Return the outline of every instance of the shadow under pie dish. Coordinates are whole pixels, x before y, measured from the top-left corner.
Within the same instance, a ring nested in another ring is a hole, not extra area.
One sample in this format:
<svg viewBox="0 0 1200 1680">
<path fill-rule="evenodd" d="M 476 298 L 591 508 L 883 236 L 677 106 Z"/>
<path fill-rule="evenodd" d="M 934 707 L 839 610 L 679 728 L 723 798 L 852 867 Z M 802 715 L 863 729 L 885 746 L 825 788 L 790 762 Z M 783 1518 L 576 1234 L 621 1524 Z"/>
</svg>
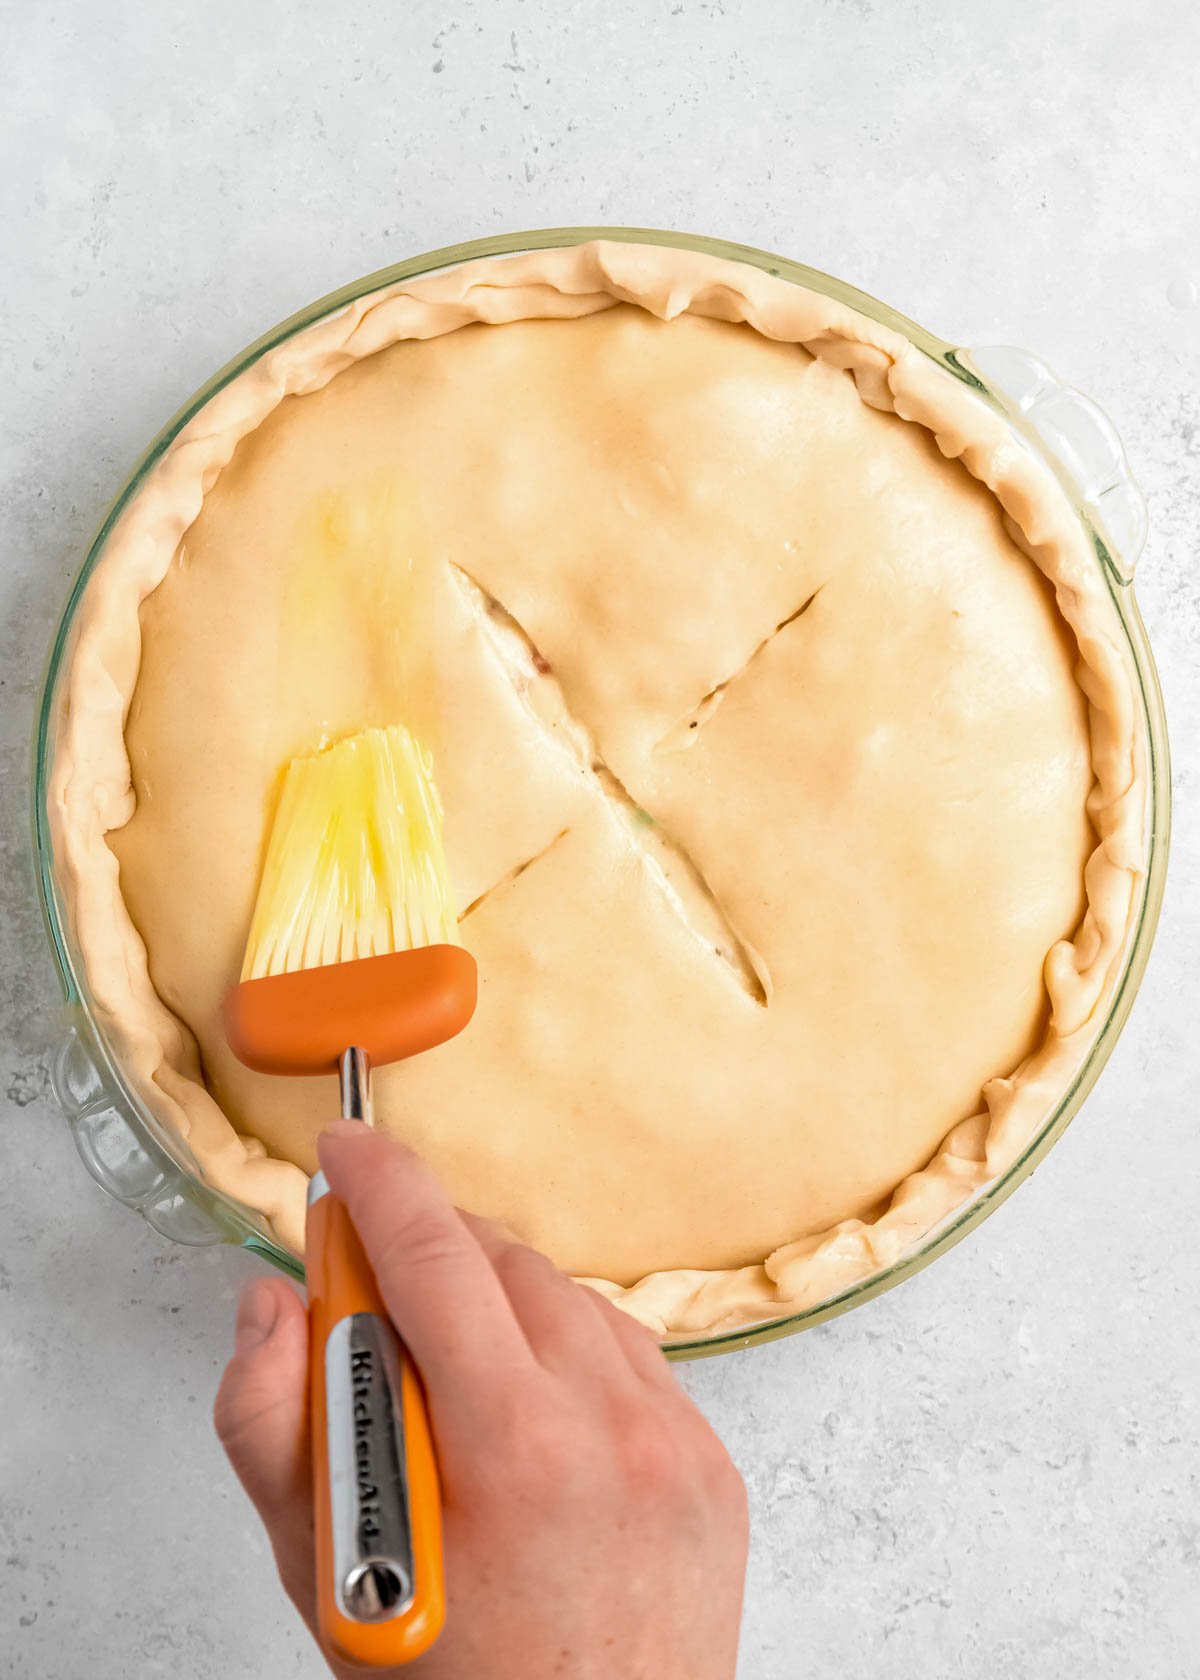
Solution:
<svg viewBox="0 0 1200 1680">
<path fill-rule="evenodd" d="M 644 236 L 481 256 L 426 278 L 380 278 L 251 355 L 164 442 L 99 542 L 48 689 L 44 860 L 62 951 L 123 1087 L 210 1190 L 254 1212 L 266 1240 L 298 1256 L 314 1137 L 337 1098 L 324 1081 L 269 1082 L 235 1064 L 221 1034 L 219 1000 L 238 971 L 280 765 L 319 741 L 403 717 L 433 748 L 465 941 L 480 963 L 480 1012 L 463 1040 L 379 1077 L 380 1120 L 419 1148 L 463 1204 L 496 1216 L 677 1343 L 709 1342 L 826 1308 L 911 1264 L 1049 1139 L 1114 1035 L 1150 936 L 1165 822 L 1160 722 L 1136 610 L 1063 483 L 972 380 L 876 313 L 698 242 L 653 244 Z"/>
</svg>

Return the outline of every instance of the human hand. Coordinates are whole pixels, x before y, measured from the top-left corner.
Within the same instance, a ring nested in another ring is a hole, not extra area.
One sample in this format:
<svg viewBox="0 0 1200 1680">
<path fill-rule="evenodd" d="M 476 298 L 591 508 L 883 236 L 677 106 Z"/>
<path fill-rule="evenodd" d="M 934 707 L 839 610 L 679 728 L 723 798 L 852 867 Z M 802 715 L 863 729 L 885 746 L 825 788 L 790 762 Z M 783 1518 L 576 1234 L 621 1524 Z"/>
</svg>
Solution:
<svg viewBox="0 0 1200 1680">
<path fill-rule="evenodd" d="M 428 1680 L 729 1680 L 734 1673 L 747 1542 L 746 1504 L 742 1482 L 719 1440 L 680 1389 L 649 1331 L 491 1224 L 456 1211 L 430 1172 L 405 1148 L 356 1122 L 339 1122 L 319 1140 L 320 1164 L 356 1225 L 394 1322 L 424 1378 L 442 1479 L 448 1620 L 434 1648 L 400 1673 Z M 282 1583 L 316 1637 L 311 1476 L 307 1412 L 307 1318 L 301 1298 L 282 1279 L 263 1277 L 248 1285 L 239 1308 L 236 1351 L 224 1374 L 214 1412 L 218 1435 L 270 1535 Z M 343 1680 L 363 1672 L 329 1664 Z"/>
</svg>

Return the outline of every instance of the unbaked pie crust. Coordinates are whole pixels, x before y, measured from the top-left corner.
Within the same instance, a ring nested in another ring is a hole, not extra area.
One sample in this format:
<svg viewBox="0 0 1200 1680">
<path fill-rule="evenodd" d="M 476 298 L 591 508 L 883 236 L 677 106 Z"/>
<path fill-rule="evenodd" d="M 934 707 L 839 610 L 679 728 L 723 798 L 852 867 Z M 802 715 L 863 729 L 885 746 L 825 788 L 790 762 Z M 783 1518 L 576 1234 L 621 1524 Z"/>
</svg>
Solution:
<svg viewBox="0 0 1200 1680">
<path fill-rule="evenodd" d="M 302 1252 L 306 1171 L 335 1096 L 328 1081 L 265 1081 L 234 1062 L 220 1032 L 219 997 L 238 973 L 276 774 L 287 757 L 367 723 L 407 720 L 433 740 L 464 939 L 480 958 L 481 1006 L 463 1039 L 379 1077 L 380 1116 L 428 1158 L 463 1204 L 497 1216 L 666 1336 L 746 1324 L 806 1307 L 889 1264 L 1016 1158 L 1071 1081 L 1117 977 L 1143 861 L 1144 789 L 1130 662 L 1092 548 L 1058 484 L 990 410 L 902 338 L 834 301 L 746 266 L 675 249 L 602 243 L 485 261 L 371 294 L 273 349 L 210 401 L 176 438 L 112 533 L 80 607 L 53 769 L 50 814 L 63 895 L 98 1017 L 141 1099 L 185 1140 L 209 1184 L 264 1213 L 283 1244 Z"/>
</svg>

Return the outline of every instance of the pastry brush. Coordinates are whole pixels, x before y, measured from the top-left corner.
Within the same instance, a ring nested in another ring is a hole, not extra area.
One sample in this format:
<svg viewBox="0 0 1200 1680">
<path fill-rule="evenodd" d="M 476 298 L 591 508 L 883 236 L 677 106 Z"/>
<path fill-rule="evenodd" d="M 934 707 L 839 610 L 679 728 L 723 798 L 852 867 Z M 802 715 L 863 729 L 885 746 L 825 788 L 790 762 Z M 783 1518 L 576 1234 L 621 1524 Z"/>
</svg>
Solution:
<svg viewBox="0 0 1200 1680">
<path fill-rule="evenodd" d="M 475 960 L 459 945 L 442 842 L 442 814 L 429 759 L 404 727 L 394 726 L 361 733 L 289 764 L 271 830 L 241 978 L 225 1000 L 225 1030 L 236 1056 L 254 1070 L 278 1075 L 340 1074 L 342 1115 L 371 1123 L 370 1068 L 415 1054 L 449 1039 L 467 1024 L 477 999 Z M 391 1323 L 373 1273 L 347 1213 L 318 1171 L 309 1190 L 305 1261 L 310 1315 L 310 1377 L 319 1626 L 327 1645 L 350 1663 L 382 1668 L 411 1660 L 430 1647 L 444 1620 L 440 1493 L 429 1423 L 419 1377 Z"/>
</svg>

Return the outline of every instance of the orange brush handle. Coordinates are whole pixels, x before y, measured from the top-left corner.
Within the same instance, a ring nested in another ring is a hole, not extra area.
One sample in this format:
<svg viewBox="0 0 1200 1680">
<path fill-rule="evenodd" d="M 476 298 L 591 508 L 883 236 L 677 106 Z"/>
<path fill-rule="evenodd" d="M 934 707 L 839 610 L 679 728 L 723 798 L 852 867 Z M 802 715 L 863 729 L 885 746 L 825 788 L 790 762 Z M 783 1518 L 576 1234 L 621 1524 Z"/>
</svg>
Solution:
<svg viewBox="0 0 1200 1680">
<path fill-rule="evenodd" d="M 367 1668 L 399 1665 L 416 1659 L 432 1645 L 443 1625 L 445 1610 L 439 1480 L 424 1394 L 417 1371 L 392 1326 L 372 1270 L 344 1205 L 327 1191 L 308 1208 L 306 1261 L 310 1320 L 310 1383 L 315 1513 L 318 1622 L 325 1645 L 344 1660 Z"/>
</svg>

